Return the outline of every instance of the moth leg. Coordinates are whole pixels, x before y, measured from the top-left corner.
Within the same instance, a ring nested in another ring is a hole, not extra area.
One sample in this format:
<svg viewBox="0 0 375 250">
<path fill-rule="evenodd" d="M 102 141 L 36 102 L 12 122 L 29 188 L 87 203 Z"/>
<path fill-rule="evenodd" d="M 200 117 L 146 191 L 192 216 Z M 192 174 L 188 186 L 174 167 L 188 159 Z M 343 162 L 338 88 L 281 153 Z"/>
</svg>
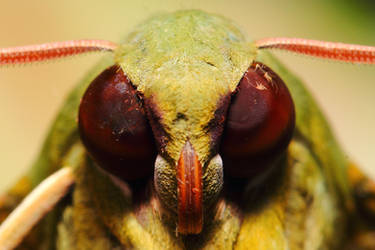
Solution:
<svg viewBox="0 0 375 250">
<path fill-rule="evenodd" d="M 69 188 L 74 182 L 73 168 L 65 167 L 57 171 L 38 185 L 21 203 L 7 218 L 0 226 L 0 249 L 5 250 L 12 249 L 16 247 L 28 233 L 37 222 L 42 219 L 45 214 L 52 209 L 55 205 L 67 192 Z"/>
<path fill-rule="evenodd" d="M 364 218 L 375 226 L 375 181 L 366 176 L 355 164 L 351 163 L 349 166 L 348 173 L 349 181 L 354 198 L 356 209 L 360 216 Z"/>
<path fill-rule="evenodd" d="M 349 184 L 350 184 L 355 204 L 354 208 L 354 212 L 351 225 L 352 234 L 346 249 L 354 249 L 358 250 L 363 249 L 375 249 L 375 181 L 366 176 L 355 164 L 351 163 L 349 166 L 348 171 Z"/>
</svg>

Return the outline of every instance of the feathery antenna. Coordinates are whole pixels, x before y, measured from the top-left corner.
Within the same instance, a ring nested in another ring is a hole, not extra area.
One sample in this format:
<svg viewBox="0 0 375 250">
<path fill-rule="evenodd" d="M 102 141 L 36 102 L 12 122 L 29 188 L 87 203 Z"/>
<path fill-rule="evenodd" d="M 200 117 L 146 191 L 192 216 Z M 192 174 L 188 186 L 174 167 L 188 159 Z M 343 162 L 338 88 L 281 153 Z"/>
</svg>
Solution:
<svg viewBox="0 0 375 250">
<path fill-rule="evenodd" d="M 339 43 L 305 39 L 297 38 L 286 38 L 280 37 L 278 38 L 268 38 L 262 39 L 255 41 L 256 46 L 260 49 L 274 48 L 277 49 L 290 51 L 311 56 L 347 62 L 367 64 L 375 64 L 375 47 L 351 44 Z"/>
<path fill-rule="evenodd" d="M 70 40 L 72 41 L 55 42 L 36 45 L 23 46 L 6 48 L 0 48 L 0 66 L 5 65 L 24 64 L 49 60 L 64 57 L 91 52 L 98 51 L 113 51 L 119 46 L 112 42 L 104 40 Z"/>
</svg>

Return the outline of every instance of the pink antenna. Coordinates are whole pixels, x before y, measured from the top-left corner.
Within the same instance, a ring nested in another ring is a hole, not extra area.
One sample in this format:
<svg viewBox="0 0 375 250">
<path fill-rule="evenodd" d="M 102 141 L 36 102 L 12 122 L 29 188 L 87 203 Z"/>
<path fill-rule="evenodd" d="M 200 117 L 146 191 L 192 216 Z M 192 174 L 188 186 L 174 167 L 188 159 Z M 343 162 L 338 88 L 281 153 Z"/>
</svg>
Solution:
<svg viewBox="0 0 375 250">
<path fill-rule="evenodd" d="M 359 45 L 330 42 L 329 42 L 296 38 L 270 38 L 262 39 L 255 41 L 256 46 L 260 49 L 273 48 L 290 51 L 302 54 L 318 57 L 325 58 L 347 62 L 369 64 L 375 64 L 375 47 Z"/>
<path fill-rule="evenodd" d="M 114 51 L 118 46 L 118 45 L 109 41 L 101 40 L 71 40 L 73 41 L 56 42 L 34 45 L 16 47 L 4 48 L 0 48 L 0 65 L 23 64 L 54 59 L 64 57 L 96 51 Z"/>
</svg>

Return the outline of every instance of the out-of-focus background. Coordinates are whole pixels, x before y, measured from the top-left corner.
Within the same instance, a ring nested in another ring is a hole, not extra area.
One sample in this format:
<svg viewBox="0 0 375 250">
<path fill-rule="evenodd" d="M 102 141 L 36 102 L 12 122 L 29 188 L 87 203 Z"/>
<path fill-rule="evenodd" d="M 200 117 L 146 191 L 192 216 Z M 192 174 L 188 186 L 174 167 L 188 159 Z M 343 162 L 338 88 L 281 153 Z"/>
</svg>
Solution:
<svg viewBox="0 0 375 250">
<path fill-rule="evenodd" d="M 224 15 L 236 21 L 250 39 L 278 36 L 297 37 L 363 44 L 375 45 L 375 3 L 370 0 L 365 1 L 323 0 L 310 1 L 288 0 L 281 1 L 275 0 L 264 1 L 234 0 L 181 1 L 171 0 L 129 1 L 112 0 L 104 1 L 93 0 L 35 1 L 12 1 L 0 0 L 1 11 L 0 20 L 0 47 L 4 47 L 73 39 L 92 38 L 119 41 L 137 24 L 151 15 L 161 12 L 195 8 Z M 0 68 L 0 191 L 9 186 L 25 171 L 37 154 L 51 122 L 68 92 L 82 77 L 88 69 L 100 59 L 100 55 L 90 55 L 29 66 Z M 356 161 L 375 178 L 375 66 L 360 66 L 329 62 L 286 53 L 276 53 L 279 58 L 304 80 L 323 108 L 348 156 Z"/>
</svg>

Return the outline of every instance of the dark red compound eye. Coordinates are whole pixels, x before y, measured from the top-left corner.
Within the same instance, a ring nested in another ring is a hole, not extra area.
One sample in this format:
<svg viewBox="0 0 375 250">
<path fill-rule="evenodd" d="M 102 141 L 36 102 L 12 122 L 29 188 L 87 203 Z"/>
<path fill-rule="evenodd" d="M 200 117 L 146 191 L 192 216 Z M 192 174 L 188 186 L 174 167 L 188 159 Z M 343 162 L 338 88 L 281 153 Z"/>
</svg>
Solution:
<svg viewBox="0 0 375 250">
<path fill-rule="evenodd" d="M 79 127 L 81 138 L 87 150 L 100 167 L 117 176 L 125 180 L 132 180 L 145 177 L 153 174 L 153 167 L 156 156 L 156 150 L 151 129 L 148 123 L 142 101 L 137 92 L 119 66 L 112 66 L 101 73 L 90 85 L 86 91 L 81 102 L 79 113 Z"/>
<path fill-rule="evenodd" d="M 279 76 L 266 66 L 260 63 L 253 63 L 241 80 L 233 97 L 229 108 L 225 127 L 221 144 L 221 155 L 223 159 L 225 173 L 233 177 L 244 178 L 250 178 L 267 171 L 272 164 L 285 150 L 291 139 L 294 130 L 295 122 L 295 116 L 294 105 L 290 94 L 286 86 Z"/>
</svg>

